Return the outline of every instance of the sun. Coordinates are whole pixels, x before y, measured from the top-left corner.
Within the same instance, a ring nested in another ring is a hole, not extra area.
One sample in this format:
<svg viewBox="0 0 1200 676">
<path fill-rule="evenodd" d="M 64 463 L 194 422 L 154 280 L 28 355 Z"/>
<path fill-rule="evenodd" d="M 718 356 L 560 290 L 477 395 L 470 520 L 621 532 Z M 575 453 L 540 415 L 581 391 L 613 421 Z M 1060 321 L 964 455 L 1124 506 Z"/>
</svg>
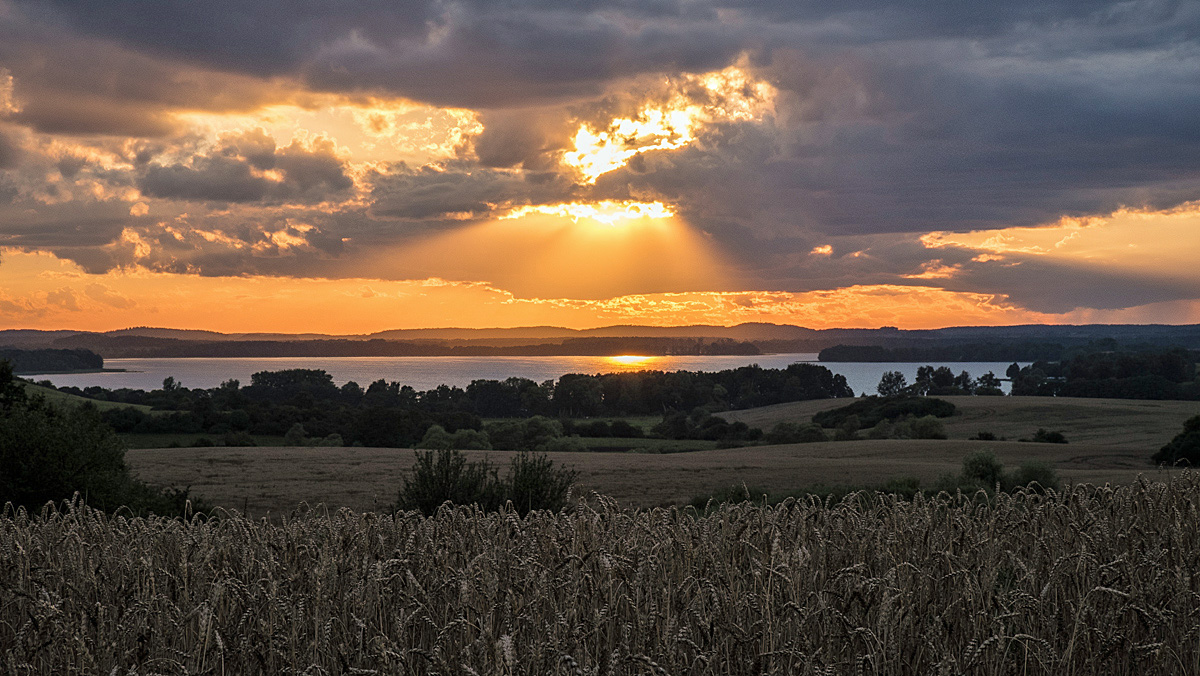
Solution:
<svg viewBox="0 0 1200 676">
<path fill-rule="evenodd" d="M 768 83 L 756 80 L 745 70 L 737 65 L 723 70 L 699 75 L 689 74 L 667 80 L 667 88 L 672 92 L 666 99 L 644 103 L 633 116 L 613 118 L 603 128 L 581 123 L 572 140 L 574 149 L 563 152 L 562 162 L 577 171 L 583 184 L 592 185 L 602 175 L 623 167 L 635 156 L 646 152 L 678 150 L 695 142 L 699 130 L 703 125 L 723 122 L 758 121 L 773 111 L 776 89 Z"/>
<path fill-rule="evenodd" d="M 674 217 L 674 213 L 671 208 L 658 201 L 649 202 L 603 200 L 595 202 L 576 202 L 545 205 L 528 205 L 514 209 L 502 216 L 501 220 L 517 219 L 536 214 L 554 215 L 569 218 L 576 224 L 581 220 L 587 220 L 611 226 L 624 222 L 642 219 L 662 219 Z"/>
</svg>

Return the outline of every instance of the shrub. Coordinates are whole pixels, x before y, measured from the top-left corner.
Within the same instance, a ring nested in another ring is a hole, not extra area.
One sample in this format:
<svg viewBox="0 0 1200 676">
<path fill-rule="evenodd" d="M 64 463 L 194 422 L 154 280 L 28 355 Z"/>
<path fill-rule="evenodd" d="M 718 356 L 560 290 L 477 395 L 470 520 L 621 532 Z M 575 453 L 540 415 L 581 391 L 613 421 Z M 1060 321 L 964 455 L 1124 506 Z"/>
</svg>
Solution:
<svg viewBox="0 0 1200 676">
<path fill-rule="evenodd" d="M 284 436 L 284 442 L 285 446 L 304 446 L 307 442 L 307 433 L 302 423 L 296 422 L 287 431 Z"/>
<path fill-rule="evenodd" d="M 775 444 L 809 443 L 827 440 L 826 434 L 820 426 L 810 423 L 781 422 L 775 425 L 763 438 L 766 443 Z"/>
<path fill-rule="evenodd" d="M 1191 418 L 1184 422 L 1183 430 L 1164 446 L 1153 456 L 1153 460 L 1158 463 L 1165 463 L 1172 466 L 1179 464 L 1195 465 L 1200 464 L 1200 414 Z"/>
<path fill-rule="evenodd" d="M 990 490 L 1000 483 L 1003 473 L 1003 465 L 991 451 L 976 451 L 966 456 L 963 461 L 962 470 L 962 477 L 965 481 L 977 483 L 981 487 Z"/>
<path fill-rule="evenodd" d="M 555 467 L 553 462 L 543 455 L 535 455 L 520 453 L 511 461 L 508 475 L 504 479 L 502 489 L 504 499 L 511 502 L 522 516 L 532 510 L 542 510 L 559 511 L 566 506 L 570 488 L 579 474 L 572 470 Z"/>
<path fill-rule="evenodd" d="M 551 439 L 563 436 L 563 427 L 560 422 L 541 416 L 534 416 L 526 419 L 493 423 L 486 426 L 485 431 L 492 447 L 501 450 L 531 450 Z"/>
<path fill-rule="evenodd" d="M 345 446 L 344 440 L 340 434 L 332 433 L 316 442 L 315 446 L 326 447 L 341 447 Z"/>
<path fill-rule="evenodd" d="M 928 415 L 910 420 L 911 437 L 917 439 L 947 439 L 948 437 L 943 423 L 937 418 L 932 415 Z"/>
<path fill-rule="evenodd" d="M 402 510 L 417 510 L 427 515 L 433 514 L 446 501 L 456 504 L 477 504 L 485 510 L 495 510 L 501 504 L 495 470 L 485 461 L 468 463 L 461 451 L 445 450 L 418 452 L 411 475 L 406 477 L 398 497 L 397 507 Z"/>
<path fill-rule="evenodd" d="M 854 440 L 858 438 L 857 432 L 861 429 L 860 418 L 856 415 L 852 414 L 843 418 L 837 426 L 837 430 L 835 434 L 835 440 L 842 441 Z"/>
<path fill-rule="evenodd" d="M 1064 444 L 1069 443 L 1061 431 L 1048 431 L 1043 428 L 1039 428 L 1032 437 L 1033 442 L 1047 443 Z"/>
<path fill-rule="evenodd" d="M 93 406 L 54 408 L 39 399 L 32 402 L 15 402 L 5 409 L 0 407 L 0 507 L 6 502 L 35 512 L 47 503 L 70 499 L 76 494 L 89 505 L 109 512 L 124 508 L 137 515 L 153 513 L 165 516 L 182 515 L 189 498 L 188 490 L 160 490 L 136 480 L 129 471 L 124 460 L 125 448 L 116 433 L 104 422 Z M 195 511 L 204 511 L 208 508 L 193 499 Z"/>
<path fill-rule="evenodd" d="M 578 476 L 574 470 L 556 467 L 546 456 L 520 453 L 510 463 L 509 472 L 502 480 L 487 460 L 469 463 L 459 450 L 439 450 L 418 453 L 411 475 L 404 480 L 396 506 L 399 510 L 416 510 L 431 516 L 446 502 L 461 505 L 475 504 L 485 511 L 495 511 L 509 501 L 522 516 L 532 510 L 560 510 L 565 506 L 570 488 Z"/>
<path fill-rule="evenodd" d="M 1049 463 L 1037 461 L 1030 461 L 1022 464 L 1018 469 L 1009 476 L 1007 482 L 1010 490 L 1031 485 L 1040 492 L 1050 489 L 1057 490 L 1060 486 L 1060 481 L 1057 473 Z"/>
<path fill-rule="evenodd" d="M 611 422 L 611 429 L 613 437 L 634 438 L 639 438 L 644 437 L 644 433 L 643 429 L 623 420 L 618 419 Z"/>
<path fill-rule="evenodd" d="M 863 397 L 849 405 L 818 413 L 813 416 L 813 422 L 827 428 L 837 428 L 848 417 L 852 415 L 858 416 L 862 427 L 872 427 L 882 420 L 896 421 L 909 416 L 918 417 L 930 415 L 941 418 L 954 415 L 956 408 L 951 402 L 929 397 L 901 396 L 884 398 L 878 397 Z"/>
<path fill-rule="evenodd" d="M 487 434 L 478 430 L 468 429 L 461 429 L 453 433 L 448 433 L 441 425 L 432 425 L 426 432 L 421 441 L 417 443 L 416 448 L 442 450 L 454 449 L 465 450 L 491 450 L 492 448 Z"/>
<path fill-rule="evenodd" d="M 882 420 L 867 431 L 868 438 L 875 440 L 890 439 L 895 437 L 897 433 L 896 425 L 886 420 Z"/>
<path fill-rule="evenodd" d="M 973 437 L 969 437 L 969 440 L 993 441 L 997 440 L 997 436 L 993 433 L 988 431 L 979 431 Z"/>
</svg>

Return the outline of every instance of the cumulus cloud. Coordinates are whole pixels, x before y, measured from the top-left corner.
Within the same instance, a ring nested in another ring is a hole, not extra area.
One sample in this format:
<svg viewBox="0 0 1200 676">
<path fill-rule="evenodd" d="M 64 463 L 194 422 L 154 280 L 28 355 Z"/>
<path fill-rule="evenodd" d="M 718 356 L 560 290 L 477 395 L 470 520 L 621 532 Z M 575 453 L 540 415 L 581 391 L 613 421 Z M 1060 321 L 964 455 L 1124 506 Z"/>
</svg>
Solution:
<svg viewBox="0 0 1200 676">
<path fill-rule="evenodd" d="M 212 153 L 192 157 L 187 164 L 149 165 L 138 181 L 138 188 L 148 196 L 173 199 L 227 202 L 286 201 L 322 201 L 349 190 L 353 185 L 329 140 L 317 140 L 307 147 L 297 143 L 278 149 L 273 140 L 260 130 L 239 136 L 225 138 L 223 144 Z"/>
</svg>

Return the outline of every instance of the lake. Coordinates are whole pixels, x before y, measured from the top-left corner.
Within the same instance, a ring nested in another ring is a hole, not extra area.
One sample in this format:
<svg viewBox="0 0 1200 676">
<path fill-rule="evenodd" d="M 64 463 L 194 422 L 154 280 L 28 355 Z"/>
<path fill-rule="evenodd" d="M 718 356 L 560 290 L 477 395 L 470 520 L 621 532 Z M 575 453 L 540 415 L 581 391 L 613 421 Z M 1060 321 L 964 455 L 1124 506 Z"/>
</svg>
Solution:
<svg viewBox="0 0 1200 676">
<path fill-rule="evenodd" d="M 593 357 L 589 356 L 497 357 L 381 357 L 107 359 L 104 367 L 126 371 L 93 373 L 26 376 L 35 380 L 49 380 L 55 385 L 85 387 L 96 385 L 110 389 L 127 388 L 148 390 L 159 388 L 166 377 L 172 377 L 187 388 L 212 388 L 229 379 L 237 379 L 244 385 L 250 384 L 252 373 L 301 368 L 322 369 L 330 373 L 338 386 L 352 380 L 363 386 L 381 378 L 425 390 L 443 384 L 464 387 L 476 378 L 501 380 L 515 375 L 540 382 L 569 373 L 587 374 L 642 370 L 687 371 L 716 371 L 754 364 L 767 368 L 782 368 L 797 362 L 819 363 L 815 352 L 745 356 L 717 356 Z M 884 371 L 900 371 L 913 383 L 919 363 L 854 363 L 820 363 L 835 373 L 843 374 L 856 395 L 865 392 L 873 394 Z M 977 363 L 945 363 L 956 373 L 966 370 L 975 378 L 989 371 L 1002 378 L 1010 363 L 981 362 Z M 1002 384 L 1006 393 L 1011 385 L 1006 382 Z"/>
</svg>

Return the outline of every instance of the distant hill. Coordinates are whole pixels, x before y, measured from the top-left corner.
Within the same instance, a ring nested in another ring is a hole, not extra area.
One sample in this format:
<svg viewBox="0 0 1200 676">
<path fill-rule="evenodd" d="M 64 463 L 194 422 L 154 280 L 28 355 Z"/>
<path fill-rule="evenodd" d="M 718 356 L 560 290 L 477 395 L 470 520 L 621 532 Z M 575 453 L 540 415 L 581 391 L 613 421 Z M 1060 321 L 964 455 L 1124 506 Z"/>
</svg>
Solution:
<svg viewBox="0 0 1200 676">
<path fill-rule="evenodd" d="M 620 325 L 581 330 L 547 326 L 478 329 L 458 328 L 397 329 L 367 334 L 335 335 L 322 334 L 236 333 L 141 327 L 105 332 L 0 330 L 0 347 L 90 349 L 107 358 L 138 356 L 267 355 L 275 356 L 470 355 L 596 354 L 596 350 L 617 351 L 622 342 L 595 343 L 601 340 L 626 339 L 630 348 L 654 349 L 654 354 L 693 353 L 708 344 L 745 353 L 746 346 L 730 347 L 721 341 L 750 344 L 762 353 L 816 352 L 836 346 L 875 346 L 892 350 L 926 350 L 969 344 L 1005 353 L 1006 346 L 1037 343 L 1059 348 L 1089 346 L 1105 350 L 1103 341 L 1110 341 L 1113 347 L 1172 346 L 1200 349 L 1200 325 L 1032 325 L 989 327 L 971 326 L 924 330 L 903 330 L 888 326 L 877 329 L 818 329 L 766 323 L 747 323 L 731 326 L 700 325 L 659 327 Z M 1017 352 L 1001 360 L 1024 360 Z M 638 343 L 636 339 L 651 339 L 665 342 Z"/>
</svg>

